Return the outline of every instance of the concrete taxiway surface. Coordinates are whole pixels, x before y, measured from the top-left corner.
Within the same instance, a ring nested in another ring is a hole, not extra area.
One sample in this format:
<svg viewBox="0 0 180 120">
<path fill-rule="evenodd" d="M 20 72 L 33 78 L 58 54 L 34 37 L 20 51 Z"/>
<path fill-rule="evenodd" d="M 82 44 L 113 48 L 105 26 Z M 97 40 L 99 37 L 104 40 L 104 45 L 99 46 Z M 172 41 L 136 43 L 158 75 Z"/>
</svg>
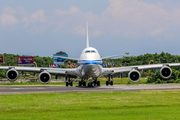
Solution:
<svg viewBox="0 0 180 120">
<path fill-rule="evenodd" d="M 70 92 L 100 92 L 117 91 L 129 91 L 146 90 L 159 90 L 176 89 L 180 89 L 180 84 L 165 84 L 161 85 L 121 85 L 107 86 L 93 87 L 95 88 L 89 87 L 81 87 L 75 86 L 71 87 L 59 86 L 29 86 L 25 87 L 9 86 L 6 87 L 2 86 L 0 88 L 0 94 L 4 94 L 19 93 L 29 93 L 46 92 L 57 92 L 61 93 Z"/>
</svg>

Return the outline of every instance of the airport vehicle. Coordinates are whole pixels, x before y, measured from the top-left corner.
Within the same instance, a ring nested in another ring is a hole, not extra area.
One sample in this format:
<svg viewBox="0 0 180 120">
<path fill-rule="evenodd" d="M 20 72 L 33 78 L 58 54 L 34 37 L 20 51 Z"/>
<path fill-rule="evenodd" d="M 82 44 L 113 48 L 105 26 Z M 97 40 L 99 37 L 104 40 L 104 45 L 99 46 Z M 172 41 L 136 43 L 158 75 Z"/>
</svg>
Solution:
<svg viewBox="0 0 180 120">
<path fill-rule="evenodd" d="M 13 81 L 17 80 L 18 76 L 18 71 L 36 72 L 40 73 L 38 78 L 39 80 L 42 84 L 46 84 L 50 82 L 51 80 L 51 75 L 56 74 L 54 75 L 58 75 L 65 76 L 66 81 L 66 86 L 73 86 L 72 78 L 79 76 L 81 79 L 79 82 L 79 86 L 86 86 L 86 82 L 89 81 L 88 84 L 89 87 L 100 86 L 100 81 L 97 80 L 98 77 L 106 77 L 109 79 L 106 81 L 106 85 L 113 85 L 113 75 L 122 73 L 127 72 L 129 72 L 128 75 L 130 81 L 132 82 L 136 82 L 140 80 L 141 76 L 139 70 L 153 69 L 157 68 L 161 68 L 160 70 L 160 74 L 162 78 L 167 79 L 172 75 L 172 71 L 170 67 L 171 66 L 180 66 L 180 63 L 168 63 L 160 64 L 142 65 L 132 66 L 122 67 L 108 68 L 104 68 L 101 66 L 103 58 L 104 59 L 116 57 L 121 56 L 123 55 L 117 55 L 105 57 L 101 57 L 97 50 L 93 47 L 89 47 L 88 26 L 87 24 L 86 27 L 86 47 L 82 52 L 79 58 L 80 59 L 74 58 L 65 57 L 59 56 L 55 56 L 58 57 L 63 58 L 76 60 L 78 61 L 79 67 L 78 68 L 66 69 L 54 68 L 34 67 L 29 67 L 9 66 L 0 66 L 0 69 L 8 69 L 8 70 L 6 74 L 8 80 L 13 82 Z"/>
</svg>

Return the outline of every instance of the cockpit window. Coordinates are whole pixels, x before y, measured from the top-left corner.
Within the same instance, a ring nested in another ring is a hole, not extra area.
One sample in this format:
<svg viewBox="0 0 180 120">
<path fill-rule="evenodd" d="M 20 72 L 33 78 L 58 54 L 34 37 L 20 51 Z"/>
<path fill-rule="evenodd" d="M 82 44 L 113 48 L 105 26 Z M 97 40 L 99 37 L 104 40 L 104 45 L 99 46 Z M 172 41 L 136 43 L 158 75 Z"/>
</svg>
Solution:
<svg viewBox="0 0 180 120">
<path fill-rule="evenodd" d="M 92 51 L 88 50 L 84 52 L 87 53 L 96 53 L 96 51 L 94 50 L 90 50 Z"/>
<path fill-rule="evenodd" d="M 88 50 L 84 53 L 90 53 L 90 51 Z"/>
</svg>

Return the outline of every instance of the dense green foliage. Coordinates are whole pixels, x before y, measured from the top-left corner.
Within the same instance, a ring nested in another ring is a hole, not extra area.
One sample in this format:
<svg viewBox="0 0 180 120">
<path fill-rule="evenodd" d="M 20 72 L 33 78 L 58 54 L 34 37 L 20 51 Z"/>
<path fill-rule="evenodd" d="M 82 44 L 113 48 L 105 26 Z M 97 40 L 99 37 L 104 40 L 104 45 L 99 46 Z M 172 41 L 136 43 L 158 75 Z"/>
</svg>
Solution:
<svg viewBox="0 0 180 120">
<path fill-rule="evenodd" d="M 161 91 L 151 90 L 145 91 L 121 92 L 96 92 L 84 93 L 85 92 L 78 93 L 58 93 L 22 94 L 18 94 L 0 95 L 0 115 L 2 120 L 13 120 L 11 119 L 20 120 L 35 120 L 33 119 L 42 120 L 72 120 L 70 119 L 77 120 L 85 120 L 83 119 L 92 120 L 152 120 L 180 120 L 180 113 L 179 115 L 180 108 L 180 90 L 167 90 Z"/>
<path fill-rule="evenodd" d="M 37 64 L 38 67 L 49 67 L 49 65 L 53 63 L 53 58 L 49 57 L 44 57 L 34 56 L 34 60 Z"/>
<path fill-rule="evenodd" d="M 121 58 L 115 59 L 107 59 L 103 61 L 106 63 L 119 63 L 117 64 L 116 65 L 116 66 L 120 66 L 121 62 L 124 66 L 141 65 L 144 65 L 149 64 L 150 61 L 150 64 L 167 63 L 179 63 L 180 59 L 180 56 L 178 55 L 170 55 L 172 54 L 162 52 L 161 54 L 156 54 L 158 53 L 153 54 L 149 54 L 149 53 L 143 55 L 135 56 L 125 56 Z"/>
<path fill-rule="evenodd" d="M 17 60 L 19 55 L 9 54 L 3 53 L 5 54 L 1 54 L 4 56 L 4 65 L 7 66 L 17 66 L 18 60 Z M 44 57 L 34 56 L 34 60 L 37 64 L 38 67 L 48 67 L 50 66 L 48 65 L 53 63 L 53 59 L 50 57 Z"/>
<path fill-rule="evenodd" d="M 168 79 L 162 79 L 164 78 L 160 77 L 160 73 L 159 72 L 151 73 L 151 76 L 148 77 L 147 82 L 148 83 L 154 83 L 158 84 L 163 83 L 180 83 L 180 78 L 179 80 L 180 76 L 180 71 L 178 70 L 172 69 L 172 76 Z"/>
</svg>

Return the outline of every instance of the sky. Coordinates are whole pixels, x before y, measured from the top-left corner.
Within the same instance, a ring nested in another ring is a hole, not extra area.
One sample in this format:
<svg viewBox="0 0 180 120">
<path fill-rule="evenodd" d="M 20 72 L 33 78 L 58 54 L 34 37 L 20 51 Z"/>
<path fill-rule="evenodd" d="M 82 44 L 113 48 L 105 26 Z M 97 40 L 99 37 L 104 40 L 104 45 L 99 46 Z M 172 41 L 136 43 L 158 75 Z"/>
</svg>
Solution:
<svg viewBox="0 0 180 120">
<path fill-rule="evenodd" d="M 0 0 L 0 54 L 6 53 L 11 54 L 28 55 L 51 56 L 57 52 L 62 51 L 66 52 L 69 56 L 78 58 L 83 50 L 86 46 L 85 23 L 88 22 L 89 26 L 89 34 L 90 46 L 96 48 L 99 52 L 101 56 L 107 56 L 120 54 L 124 54 L 128 51 L 130 56 L 135 56 L 148 53 L 154 54 L 155 53 L 167 52 L 176 55 L 180 55 L 179 47 L 180 45 L 180 0 L 65 0 Z"/>
</svg>

